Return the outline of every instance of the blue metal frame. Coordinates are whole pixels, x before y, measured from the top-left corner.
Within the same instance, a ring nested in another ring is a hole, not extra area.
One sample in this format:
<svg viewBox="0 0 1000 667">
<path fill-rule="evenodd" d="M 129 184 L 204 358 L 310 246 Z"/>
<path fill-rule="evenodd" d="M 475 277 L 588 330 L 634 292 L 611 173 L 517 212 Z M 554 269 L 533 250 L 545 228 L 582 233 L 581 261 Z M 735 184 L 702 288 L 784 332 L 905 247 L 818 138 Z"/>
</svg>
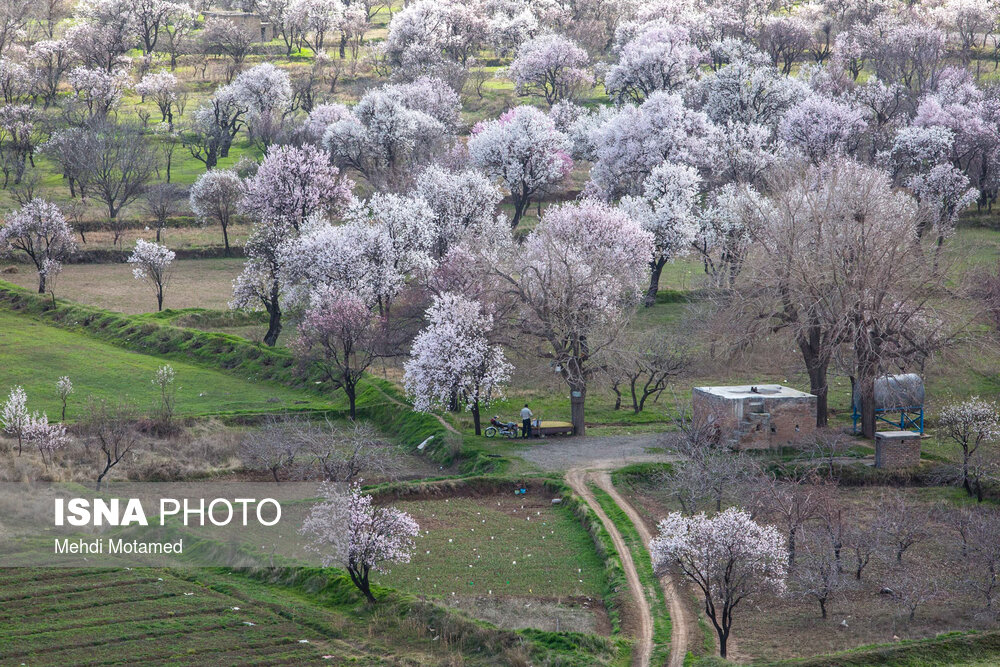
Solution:
<svg viewBox="0 0 1000 667">
<path fill-rule="evenodd" d="M 923 406 L 908 407 L 876 410 L 876 421 L 881 421 L 896 427 L 900 430 L 914 430 L 922 434 L 924 433 L 924 410 Z M 859 412 L 856 407 L 852 407 L 853 430 L 856 435 L 858 432 L 858 423 L 861 417 Z M 899 412 L 899 419 L 888 419 L 883 415 Z"/>
</svg>

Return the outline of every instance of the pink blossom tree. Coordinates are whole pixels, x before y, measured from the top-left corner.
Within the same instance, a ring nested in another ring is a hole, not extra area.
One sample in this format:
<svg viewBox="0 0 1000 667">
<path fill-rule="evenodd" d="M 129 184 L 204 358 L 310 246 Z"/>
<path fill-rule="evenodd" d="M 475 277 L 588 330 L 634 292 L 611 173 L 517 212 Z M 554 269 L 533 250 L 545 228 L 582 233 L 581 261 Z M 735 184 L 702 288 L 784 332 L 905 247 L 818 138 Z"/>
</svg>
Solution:
<svg viewBox="0 0 1000 667">
<path fill-rule="evenodd" d="M 58 206 L 39 198 L 35 198 L 9 215 L 5 223 L 0 229 L 0 252 L 10 253 L 20 251 L 27 255 L 37 269 L 39 278 L 38 294 L 46 292 L 46 278 L 58 273 L 64 260 L 76 251 L 77 246 L 73 237 L 73 232 Z"/>
<path fill-rule="evenodd" d="M 411 355 L 404 367 L 404 385 L 409 395 L 413 397 L 415 410 L 426 412 L 438 407 L 452 408 L 463 402 L 465 409 L 471 410 L 476 436 L 481 434 L 480 410 L 502 395 L 503 386 L 510 380 L 512 366 L 506 358 L 502 347 L 490 340 L 494 333 L 494 317 L 478 302 L 456 294 L 445 294 L 436 298 L 427 312 L 428 325 L 416 336 L 411 347 Z"/>
<path fill-rule="evenodd" d="M 790 108 L 780 122 L 778 132 L 780 138 L 799 151 L 813 164 L 818 164 L 834 154 L 852 154 L 857 148 L 862 135 L 867 126 L 860 109 L 820 94 L 812 94 Z"/>
<path fill-rule="evenodd" d="M 625 213 L 597 200 L 588 199 L 547 209 L 540 223 L 526 239 L 523 252 L 511 261 L 499 260 L 494 269 L 506 292 L 521 307 L 517 317 L 526 340 L 536 341 L 541 344 L 530 349 L 552 365 L 570 388 L 572 420 L 575 434 L 582 435 L 585 431 L 584 411 L 588 380 L 601 366 L 602 357 L 622 334 L 632 309 L 639 300 L 653 252 L 653 236 Z"/>
<path fill-rule="evenodd" d="M 290 225 L 297 231 L 305 219 L 315 213 L 330 215 L 341 212 L 351 200 L 352 181 L 341 176 L 339 168 L 329 165 L 328 154 L 310 144 L 301 147 L 285 146 L 272 146 L 255 175 L 246 180 L 242 208 L 247 215 L 269 224 L 279 221 Z"/>
<path fill-rule="evenodd" d="M 586 67 L 589 59 L 586 52 L 573 41 L 561 35 L 550 33 L 533 38 L 520 46 L 514 59 L 508 68 L 507 75 L 515 83 L 519 94 L 538 94 L 544 97 L 550 107 L 561 100 L 574 98 L 580 88 L 584 86 L 587 80 Z"/>
<path fill-rule="evenodd" d="M 468 143 L 468 149 L 472 163 L 492 178 L 501 181 L 510 192 L 515 206 L 510 227 L 516 228 L 532 199 L 538 192 L 563 180 L 571 171 L 573 163 L 569 155 L 570 146 L 567 137 L 556 129 L 552 120 L 544 113 L 532 107 L 519 106 L 504 114 L 498 119 L 481 122 L 474 127 Z"/>
<path fill-rule="evenodd" d="M 419 525 L 409 514 L 393 507 L 377 507 L 371 496 L 362 493 L 359 484 L 352 485 L 346 495 L 336 491 L 334 486 L 324 484 L 321 490 L 326 500 L 311 509 L 299 531 L 312 537 L 311 549 L 320 555 L 324 567 L 336 563 L 345 567 L 352 581 L 372 605 L 377 602 L 371 590 L 369 577 L 372 571 L 387 573 L 389 563 L 408 563 L 414 546 L 414 538 L 419 535 Z"/>
<path fill-rule="evenodd" d="M 381 329 L 379 320 L 364 301 L 353 293 L 333 289 L 314 294 L 311 305 L 304 315 L 298 329 L 298 338 L 292 346 L 300 360 L 318 368 L 334 389 L 343 389 L 349 401 L 349 413 L 352 420 L 356 418 L 357 386 L 364 373 L 377 357 L 378 335 Z"/>
<path fill-rule="evenodd" d="M 758 524 L 743 508 L 731 507 L 711 517 L 701 514 L 686 518 L 679 513 L 671 513 L 658 524 L 658 534 L 649 544 L 650 554 L 655 568 L 661 571 L 675 567 L 701 590 L 704 597 L 706 614 L 712 622 L 718 635 L 721 656 L 725 658 L 735 610 L 745 601 L 749 604 L 766 594 L 784 592 L 787 570 L 788 556 L 781 533 L 772 526 Z"/>
<path fill-rule="evenodd" d="M 138 239 L 132 253 L 126 261 L 133 266 L 133 277 L 137 280 L 145 280 L 153 288 L 157 299 L 158 311 L 162 311 L 164 292 L 166 286 L 172 276 L 172 264 L 177 254 L 163 245 Z"/>
<path fill-rule="evenodd" d="M 645 181 L 643 197 L 624 197 L 621 203 L 623 209 L 654 236 L 654 254 L 650 265 L 651 273 L 649 285 L 644 302 L 645 307 L 654 306 L 662 271 L 667 262 L 690 251 L 700 227 L 696 209 L 700 195 L 701 177 L 695 168 L 675 163 L 665 162 L 653 170 Z"/>
</svg>

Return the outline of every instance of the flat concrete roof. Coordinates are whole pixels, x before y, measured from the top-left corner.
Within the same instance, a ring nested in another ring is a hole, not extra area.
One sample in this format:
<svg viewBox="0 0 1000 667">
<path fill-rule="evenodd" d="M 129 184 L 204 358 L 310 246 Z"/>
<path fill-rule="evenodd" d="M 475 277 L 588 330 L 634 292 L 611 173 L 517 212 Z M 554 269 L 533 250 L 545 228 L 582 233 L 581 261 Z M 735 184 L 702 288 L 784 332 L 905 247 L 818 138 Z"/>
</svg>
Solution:
<svg viewBox="0 0 1000 667">
<path fill-rule="evenodd" d="M 880 431 L 875 433 L 875 438 L 892 439 L 902 439 L 921 438 L 921 433 L 914 431 Z"/>
<path fill-rule="evenodd" d="M 761 384 L 759 385 L 719 386 L 694 387 L 697 390 L 718 397 L 732 400 L 752 398 L 807 398 L 813 395 L 788 387 L 775 384 Z M 752 392 L 751 387 L 756 387 L 757 392 Z"/>
</svg>

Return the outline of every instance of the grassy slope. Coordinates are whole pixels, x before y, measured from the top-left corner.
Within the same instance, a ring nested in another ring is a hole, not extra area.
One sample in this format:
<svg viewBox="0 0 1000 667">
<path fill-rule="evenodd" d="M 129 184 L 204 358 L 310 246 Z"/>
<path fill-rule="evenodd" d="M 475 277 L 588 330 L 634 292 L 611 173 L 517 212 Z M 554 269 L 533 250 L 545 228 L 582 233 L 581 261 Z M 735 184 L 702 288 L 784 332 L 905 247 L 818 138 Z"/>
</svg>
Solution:
<svg viewBox="0 0 1000 667">
<path fill-rule="evenodd" d="M 128 351 L 81 334 L 52 327 L 30 318 L 0 310 L 0 393 L 17 384 L 23 385 L 29 397 L 29 409 L 49 412 L 49 416 L 58 416 L 60 406 L 54 383 L 62 375 L 71 376 L 76 392 L 70 399 L 67 418 L 73 420 L 82 416 L 86 397 L 115 398 L 126 395 L 143 409 L 157 401 L 157 390 L 150 382 L 155 370 L 166 361 L 162 358 Z M 247 382 L 231 374 L 178 360 L 169 360 L 177 375 L 177 413 L 183 415 L 229 414 L 331 407 L 330 403 L 315 395 L 275 384 Z"/>
</svg>

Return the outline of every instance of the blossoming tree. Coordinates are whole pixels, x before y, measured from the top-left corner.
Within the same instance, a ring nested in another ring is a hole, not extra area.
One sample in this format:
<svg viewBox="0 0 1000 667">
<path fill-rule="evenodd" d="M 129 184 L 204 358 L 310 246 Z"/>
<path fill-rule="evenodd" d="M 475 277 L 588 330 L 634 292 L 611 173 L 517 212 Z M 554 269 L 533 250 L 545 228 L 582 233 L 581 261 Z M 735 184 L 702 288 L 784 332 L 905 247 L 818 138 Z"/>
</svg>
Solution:
<svg viewBox="0 0 1000 667">
<path fill-rule="evenodd" d="M 11 390 L 7 399 L 0 410 L 0 423 L 2 423 L 4 432 L 17 438 L 18 442 L 18 454 L 21 455 L 26 428 L 30 421 L 30 416 L 27 410 L 27 395 L 22 386 L 14 386 Z"/>
<path fill-rule="evenodd" d="M 138 239 L 134 249 L 127 262 L 133 265 L 133 277 L 137 280 L 144 280 L 148 282 L 156 294 L 158 311 L 162 311 L 164 291 L 172 275 L 171 267 L 176 254 L 163 245 Z"/>
<path fill-rule="evenodd" d="M 343 389 L 348 399 L 351 420 L 356 419 L 356 406 L 357 386 L 364 373 L 377 356 L 377 338 L 380 328 L 378 319 L 364 301 L 355 294 L 335 289 L 313 294 L 312 304 L 305 314 L 298 328 L 298 337 L 293 346 L 298 357 L 305 362 L 315 364 L 335 389 Z"/>
<path fill-rule="evenodd" d="M 419 533 L 419 525 L 409 514 L 393 507 L 377 507 L 371 496 L 362 493 L 359 484 L 353 484 L 346 495 L 336 492 L 333 486 L 324 485 L 322 490 L 327 499 L 313 507 L 304 522 L 300 532 L 312 537 L 310 548 L 321 556 L 323 565 L 340 564 L 346 568 L 352 581 L 371 604 L 378 602 L 372 593 L 369 579 L 371 571 L 388 572 L 389 563 L 408 563 L 414 546 L 414 539 Z"/>
<path fill-rule="evenodd" d="M 552 120 L 544 113 L 532 107 L 520 106 L 504 114 L 499 119 L 485 121 L 476 125 L 468 142 L 468 149 L 472 162 L 490 177 L 502 182 L 511 193 L 515 205 L 511 227 L 516 228 L 533 197 L 545 187 L 558 183 L 570 173 L 573 163 L 569 155 L 570 145 L 567 137 L 556 129 Z"/>
<path fill-rule="evenodd" d="M 411 347 L 411 356 L 405 365 L 404 384 L 417 410 L 426 412 L 436 407 L 457 407 L 461 403 L 472 413 L 476 436 L 481 434 L 480 409 L 502 394 L 502 388 L 510 379 L 512 366 L 505 356 L 501 346 L 489 340 L 494 331 L 494 318 L 480 303 L 457 294 L 445 294 L 436 298 L 427 312 L 428 325 L 416 337 Z"/>
<path fill-rule="evenodd" d="M 73 233 L 58 206 L 39 198 L 35 198 L 9 215 L 5 223 L 0 229 L 0 251 L 10 252 L 23 251 L 37 268 L 39 280 L 38 294 L 46 292 L 46 279 L 60 272 L 63 260 L 76 251 L 77 246 L 73 238 Z"/>
<path fill-rule="evenodd" d="M 721 656 L 725 658 L 735 610 L 744 600 L 748 603 L 769 593 L 781 593 L 785 587 L 788 557 L 781 533 L 772 526 L 758 524 L 743 508 L 731 507 L 711 517 L 701 514 L 686 518 L 679 513 L 671 513 L 658 524 L 658 534 L 649 545 L 653 566 L 659 570 L 676 567 L 702 591 L 705 603 L 705 611 L 717 631 Z"/>
<path fill-rule="evenodd" d="M 993 444 L 1000 438 L 1000 409 L 995 402 L 984 400 L 976 396 L 965 401 L 951 404 L 944 407 L 939 416 L 939 424 L 946 436 L 958 444 L 962 452 L 962 459 L 959 477 L 959 482 L 969 495 L 974 495 L 974 486 L 978 500 L 982 500 L 982 491 L 978 475 L 973 474 L 977 457 L 982 457 L 981 449 Z"/>
<path fill-rule="evenodd" d="M 525 339 L 540 342 L 540 347 L 531 349 L 550 363 L 570 388 L 574 434 L 581 435 L 585 432 L 584 409 L 588 380 L 600 366 L 601 357 L 622 334 L 632 309 L 639 299 L 653 253 L 653 235 L 623 212 L 597 200 L 588 199 L 547 209 L 541 221 L 528 237 L 520 257 L 497 263 L 495 271 L 505 291 L 520 307 L 518 317 Z"/>
</svg>

